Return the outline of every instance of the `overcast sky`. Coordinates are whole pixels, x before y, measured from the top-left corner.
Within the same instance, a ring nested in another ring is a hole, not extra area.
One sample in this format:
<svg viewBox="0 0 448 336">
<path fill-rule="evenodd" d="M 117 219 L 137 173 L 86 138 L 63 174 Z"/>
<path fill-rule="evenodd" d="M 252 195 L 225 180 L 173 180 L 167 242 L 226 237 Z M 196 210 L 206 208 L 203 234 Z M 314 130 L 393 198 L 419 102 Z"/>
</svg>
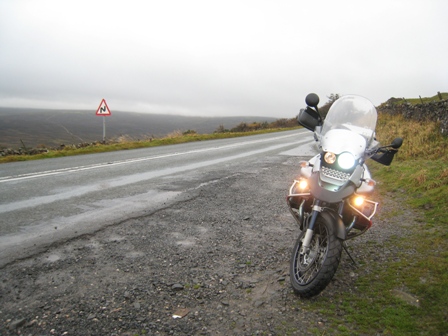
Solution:
<svg viewBox="0 0 448 336">
<path fill-rule="evenodd" d="M 113 114 L 114 110 L 206 116 L 248 115 L 293 118 L 303 106 L 306 93 L 313 92 L 319 94 L 323 104 L 331 93 L 364 95 L 377 105 L 392 97 L 424 97 L 448 90 L 448 1 L 444 0 L 306 0 L 224 0 L 122 0 L 0 0 L 0 106 L 70 109 L 96 109 L 104 97 Z"/>
</svg>

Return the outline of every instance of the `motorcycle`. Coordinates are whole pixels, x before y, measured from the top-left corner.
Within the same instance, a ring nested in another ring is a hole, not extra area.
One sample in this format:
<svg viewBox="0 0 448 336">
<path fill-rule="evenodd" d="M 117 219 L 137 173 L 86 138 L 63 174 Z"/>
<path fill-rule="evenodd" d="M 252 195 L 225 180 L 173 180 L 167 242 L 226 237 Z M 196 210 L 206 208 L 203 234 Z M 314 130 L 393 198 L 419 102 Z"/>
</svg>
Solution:
<svg viewBox="0 0 448 336">
<path fill-rule="evenodd" d="M 365 233 L 372 225 L 372 219 L 378 208 L 378 203 L 367 198 L 373 192 L 375 183 L 365 163 L 368 157 L 384 165 L 390 165 L 396 153 L 403 143 L 403 139 L 397 137 L 390 145 L 380 146 L 375 136 L 375 130 L 377 119 L 377 110 L 367 98 L 355 95 L 342 96 L 333 103 L 324 120 L 318 110 L 319 97 L 313 93 L 306 96 L 307 108 L 301 110 L 298 116 L 298 123 L 313 132 L 319 153 L 308 161 L 301 161 L 299 176 L 291 185 L 287 199 L 290 212 L 298 224 L 301 231 L 293 249 L 290 262 L 290 279 L 293 290 L 302 297 L 312 297 L 323 291 L 333 278 L 341 259 L 342 250 L 345 250 L 354 263 L 354 260 L 347 249 L 346 241 Z"/>
</svg>

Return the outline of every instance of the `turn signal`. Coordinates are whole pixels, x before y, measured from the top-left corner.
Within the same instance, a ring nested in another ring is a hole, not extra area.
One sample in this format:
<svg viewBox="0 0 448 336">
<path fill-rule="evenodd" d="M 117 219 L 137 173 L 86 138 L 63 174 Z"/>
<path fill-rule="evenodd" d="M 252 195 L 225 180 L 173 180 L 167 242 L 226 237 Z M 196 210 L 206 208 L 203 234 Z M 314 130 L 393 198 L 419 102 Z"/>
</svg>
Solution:
<svg viewBox="0 0 448 336">
<path fill-rule="evenodd" d="M 365 179 L 365 183 L 366 182 L 368 186 L 373 187 L 376 185 L 376 181 L 375 181 L 372 179 Z"/>
</svg>

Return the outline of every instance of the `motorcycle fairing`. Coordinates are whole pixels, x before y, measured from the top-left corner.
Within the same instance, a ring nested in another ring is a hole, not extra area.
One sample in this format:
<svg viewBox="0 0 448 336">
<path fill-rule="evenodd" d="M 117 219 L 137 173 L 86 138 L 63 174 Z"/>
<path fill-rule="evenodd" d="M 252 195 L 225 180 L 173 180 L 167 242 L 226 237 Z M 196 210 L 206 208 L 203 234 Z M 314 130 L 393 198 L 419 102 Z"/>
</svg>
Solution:
<svg viewBox="0 0 448 336">
<path fill-rule="evenodd" d="M 324 152 L 331 152 L 337 155 L 346 152 L 350 153 L 358 160 L 363 157 L 366 149 L 366 139 L 361 135 L 355 132 L 344 129 L 332 129 L 322 136 L 321 141 L 321 147 Z"/>
</svg>

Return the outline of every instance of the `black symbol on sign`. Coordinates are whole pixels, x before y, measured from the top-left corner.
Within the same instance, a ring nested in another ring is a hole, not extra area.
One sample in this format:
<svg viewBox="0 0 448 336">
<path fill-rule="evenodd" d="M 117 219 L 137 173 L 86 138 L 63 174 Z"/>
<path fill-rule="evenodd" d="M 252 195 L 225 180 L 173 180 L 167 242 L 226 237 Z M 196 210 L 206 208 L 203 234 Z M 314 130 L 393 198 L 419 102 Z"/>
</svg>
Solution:
<svg viewBox="0 0 448 336">
<path fill-rule="evenodd" d="M 106 106 L 100 108 L 101 112 L 106 112 Z"/>
</svg>

